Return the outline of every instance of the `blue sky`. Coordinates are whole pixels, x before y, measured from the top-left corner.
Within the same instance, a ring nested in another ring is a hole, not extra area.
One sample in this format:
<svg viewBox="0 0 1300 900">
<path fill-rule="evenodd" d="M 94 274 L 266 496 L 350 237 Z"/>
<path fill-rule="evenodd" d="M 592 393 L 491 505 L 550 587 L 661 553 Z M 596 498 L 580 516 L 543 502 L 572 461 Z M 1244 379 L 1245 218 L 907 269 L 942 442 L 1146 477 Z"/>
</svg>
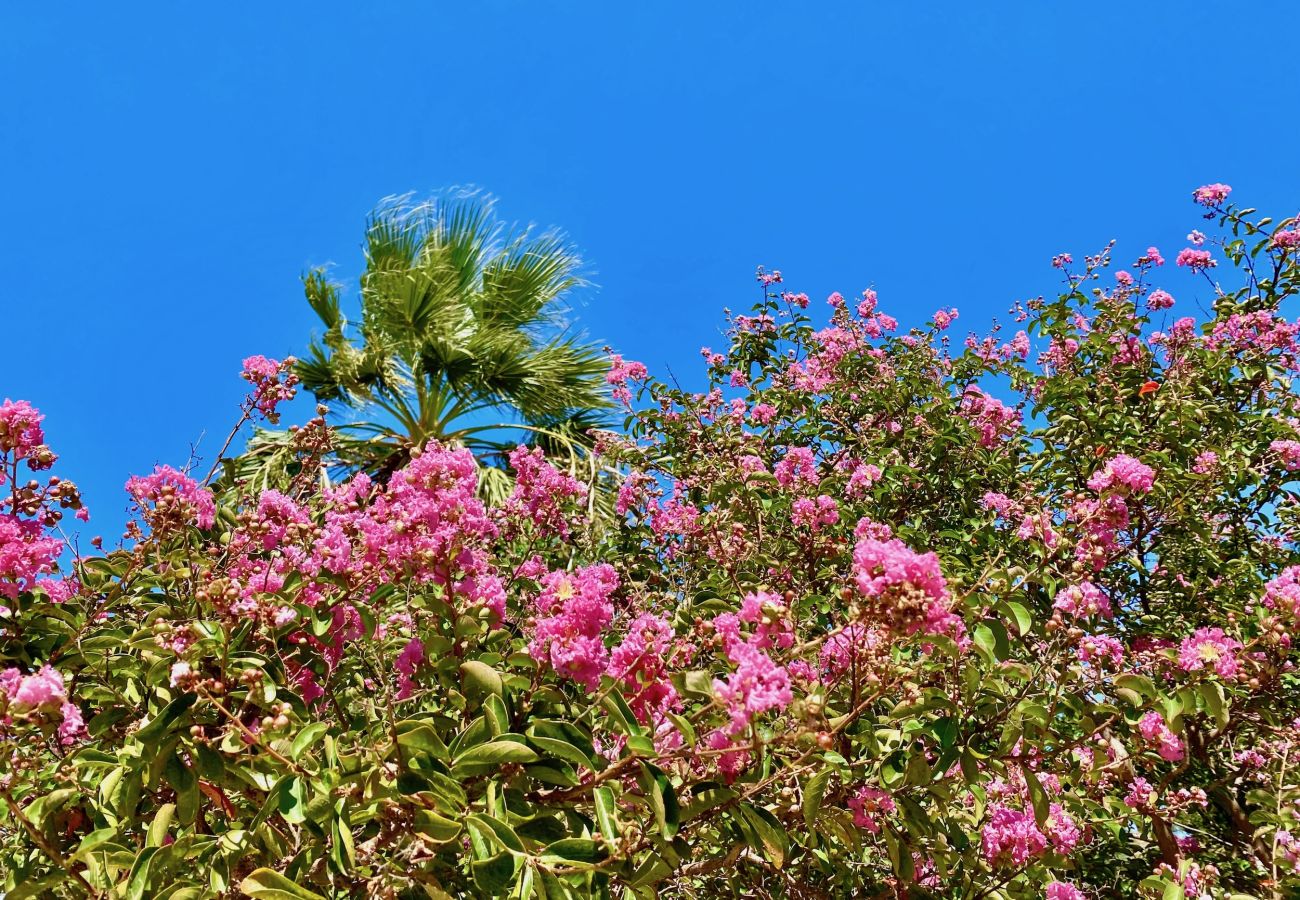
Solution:
<svg viewBox="0 0 1300 900">
<path fill-rule="evenodd" d="M 1155 242 L 1171 256 L 1198 218 L 1187 194 L 1201 182 L 1228 181 L 1238 199 L 1285 216 L 1300 208 L 1294 85 L 1300 3 L 1253 2 L 1248 17 L 1223 4 L 842 3 L 796 12 L 797 4 L 407 3 L 262 3 L 260 8 L 198 3 L 8 4 L 0 12 L 0 299 L 8 348 L 0 357 L 0 396 L 29 399 L 47 414 L 47 437 L 63 459 L 56 471 L 81 483 L 97 516 L 89 530 L 115 540 L 123 522 L 125 477 L 219 446 L 242 394 L 241 358 L 301 351 L 314 324 L 298 284 L 306 267 L 331 263 L 346 282 L 359 272 L 363 216 L 384 195 L 474 184 L 495 194 L 507 219 L 562 227 L 586 254 L 595 283 L 578 314 L 585 332 L 631 356 L 689 379 L 701 344 L 719 345 L 720 308 L 752 303 L 755 265 L 782 268 L 789 287 L 815 296 L 877 288 L 884 309 L 912 325 L 943 304 L 961 309 L 957 332 L 984 328 L 1013 302 L 1055 289 L 1049 258 L 1063 249 L 1082 255 L 1117 237 L 1123 261 Z M 1206 289 L 1166 268 L 1169 289 L 1190 302 Z"/>
</svg>

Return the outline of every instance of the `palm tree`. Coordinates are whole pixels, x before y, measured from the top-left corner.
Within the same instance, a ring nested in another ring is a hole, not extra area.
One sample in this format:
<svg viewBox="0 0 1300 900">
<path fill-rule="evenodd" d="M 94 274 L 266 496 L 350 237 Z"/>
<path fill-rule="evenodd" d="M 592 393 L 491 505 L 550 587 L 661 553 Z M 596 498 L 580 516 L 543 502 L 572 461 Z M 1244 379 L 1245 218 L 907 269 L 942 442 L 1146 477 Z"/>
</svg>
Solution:
<svg viewBox="0 0 1300 900">
<path fill-rule="evenodd" d="M 565 319 L 567 295 L 582 284 L 579 259 L 560 234 L 508 228 L 497 218 L 491 201 L 475 194 L 459 194 L 417 204 L 408 197 L 386 198 L 368 219 L 364 246 L 366 265 L 360 280 L 360 322 L 351 324 L 341 311 L 339 289 L 319 268 L 304 276 L 305 296 L 326 329 L 295 368 L 302 383 L 320 401 L 350 413 L 335 442 L 333 468 L 337 472 L 366 471 L 383 479 L 406 463 L 412 450 L 431 440 L 464 445 L 483 461 L 483 492 L 494 499 L 510 488 L 505 455 L 520 442 L 538 445 L 572 470 L 584 472 L 593 483 L 605 476 L 590 453 L 590 430 L 604 424 L 603 413 L 611 407 L 603 377 L 609 366 L 604 352 L 573 333 Z M 258 431 L 232 474 L 272 484 L 292 466 L 293 455 L 286 432 Z"/>
</svg>

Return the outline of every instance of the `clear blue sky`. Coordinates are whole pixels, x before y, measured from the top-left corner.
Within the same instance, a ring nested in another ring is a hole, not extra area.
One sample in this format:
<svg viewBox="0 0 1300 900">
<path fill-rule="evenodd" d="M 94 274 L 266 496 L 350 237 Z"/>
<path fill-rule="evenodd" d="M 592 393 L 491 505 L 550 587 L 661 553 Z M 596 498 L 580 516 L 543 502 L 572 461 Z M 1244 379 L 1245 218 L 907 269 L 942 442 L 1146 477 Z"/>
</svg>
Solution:
<svg viewBox="0 0 1300 900">
<path fill-rule="evenodd" d="M 815 296 L 876 286 L 885 309 L 912 325 L 941 304 L 960 307 L 959 333 L 984 327 L 1014 301 L 1055 289 L 1052 253 L 1093 251 L 1115 236 L 1127 260 L 1152 243 L 1174 252 L 1196 217 L 1187 192 L 1204 181 L 1228 181 L 1240 199 L 1285 215 L 1300 207 L 1295 90 L 1300 3 L 1214 3 L 1036 3 L 659 4 L 591 3 L 7 3 L 0 14 L 0 296 L 7 349 L 0 356 L 0 396 L 29 399 L 47 413 L 47 436 L 63 458 L 57 472 L 81 482 L 97 515 L 91 529 L 114 541 L 123 521 L 125 477 L 160 462 L 183 463 L 193 442 L 214 453 L 242 394 L 238 363 L 245 355 L 299 352 L 313 325 L 298 282 L 305 267 L 333 262 L 341 279 L 356 276 L 363 216 L 383 195 L 475 184 L 497 195 L 507 218 L 563 227 L 589 259 L 596 283 L 579 315 L 587 333 L 656 368 L 693 373 L 700 344 L 719 344 L 719 308 L 752 303 L 754 266 L 781 267 L 791 287 Z M 1169 271 L 1181 301 L 1204 289 Z"/>
</svg>

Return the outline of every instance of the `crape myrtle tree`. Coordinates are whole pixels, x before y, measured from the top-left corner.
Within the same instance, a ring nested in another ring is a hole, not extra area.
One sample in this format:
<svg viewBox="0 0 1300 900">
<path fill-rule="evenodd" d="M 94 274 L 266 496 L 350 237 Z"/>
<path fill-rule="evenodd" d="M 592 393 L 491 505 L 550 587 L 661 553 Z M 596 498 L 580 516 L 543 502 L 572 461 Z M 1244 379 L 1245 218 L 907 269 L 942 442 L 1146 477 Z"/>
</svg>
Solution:
<svg viewBox="0 0 1300 900">
<path fill-rule="evenodd" d="M 1230 204 L 1223 184 L 1197 190 L 1206 220 L 1169 264 L 1153 246 L 1122 270 L 1109 249 L 1078 263 L 1061 254 L 1062 294 L 1018 305 L 1012 329 L 951 341 L 952 308 L 904 335 L 869 291 L 851 300 L 834 293 L 822 328 L 776 272 L 759 271 L 758 303 L 729 320 L 728 347 L 704 353 L 711 387 L 695 395 L 652 379 L 643 366 L 615 357 L 606 378 L 629 412 L 624 433 L 599 438 L 601 459 L 624 472 L 614 524 L 588 515 L 583 484 L 527 447 L 510 452 L 514 485 L 498 502 L 481 498 L 482 466 L 464 446 L 427 440 L 385 481 L 362 474 L 325 487 L 317 474 L 336 436 L 322 415 L 294 432 L 295 475 L 278 489 L 219 483 L 167 466 L 126 482 L 137 513 L 123 548 L 59 566 L 61 515 L 85 515 L 73 484 L 53 477 L 39 413 L 24 402 L 0 407 L 0 448 L 9 495 L 0 525 L 0 715 L 0 871 L 6 897 L 517 897 L 1284 898 L 1300 892 L 1300 702 L 1291 647 L 1300 605 L 1296 509 L 1300 445 L 1294 378 L 1300 330 L 1280 309 L 1298 289 L 1300 230 Z M 247 415 L 266 415 L 294 389 L 290 367 L 250 359 Z M 1196 296 L 1213 298 L 1203 315 L 1184 315 Z"/>
</svg>

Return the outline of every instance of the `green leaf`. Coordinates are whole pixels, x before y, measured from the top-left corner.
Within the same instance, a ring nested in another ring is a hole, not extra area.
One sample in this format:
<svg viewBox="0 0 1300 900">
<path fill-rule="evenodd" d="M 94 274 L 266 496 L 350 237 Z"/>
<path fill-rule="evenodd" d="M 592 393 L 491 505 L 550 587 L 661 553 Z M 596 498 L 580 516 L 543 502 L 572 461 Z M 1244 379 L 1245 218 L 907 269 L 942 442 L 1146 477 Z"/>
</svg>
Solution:
<svg viewBox="0 0 1300 900">
<path fill-rule="evenodd" d="M 1035 773 L 1025 768 L 1023 773 L 1030 800 L 1037 824 L 1042 829 L 1050 814 L 1050 802 L 1045 790 Z"/>
<path fill-rule="evenodd" d="M 300 733 L 295 737 L 290 747 L 290 758 L 296 761 L 318 740 L 328 732 L 328 724 L 321 722 L 312 722 L 304 727 Z"/>
<path fill-rule="evenodd" d="M 470 660 L 460 665 L 463 692 L 468 700 L 472 702 L 480 700 L 488 695 L 503 696 L 504 688 L 502 677 L 494 668 L 476 660 Z"/>
<path fill-rule="evenodd" d="M 1021 603 L 1013 601 L 1007 601 L 1003 605 L 1017 625 L 1017 635 L 1022 637 L 1030 632 L 1033 622 L 1032 616 L 1028 609 Z"/>
<path fill-rule="evenodd" d="M 677 831 L 680 821 L 680 814 L 675 792 L 670 779 L 663 771 L 646 762 L 639 762 L 639 771 L 638 780 L 654 814 L 661 835 L 666 839 L 671 838 Z"/>
<path fill-rule="evenodd" d="M 616 730 L 630 737 L 640 735 L 642 731 L 635 716 L 618 688 L 613 688 L 607 692 L 601 702 L 602 707 L 608 714 L 612 724 Z"/>
<path fill-rule="evenodd" d="M 70 859 L 76 860 L 92 852 L 115 838 L 118 830 L 114 828 L 103 828 L 92 832 L 83 837 L 76 851 Z"/>
<path fill-rule="evenodd" d="M 436 759 L 447 761 L 450 755 L 446 745 L 429 722 L 420 720 L 404 720 L 397 722 L 394 728 L 398 745 L 409 750 L 428 753 Z"/>
<path fill-rule="evenodd" d="M 171 802 L 160 806 L 148 830 L 145 846 L 158 848 L 162 846 L 167 835 L 177 806 Z"/>
<path fill-rule="evenodd" d="M 822 769 L 809 780 L 804 787 L 803 795 L 802 812 L 805 823 L 810 832 L 812 831 L 823 800 L 828 783 L 833 773 L 832 769 L 828 767 Z"/>
<path fill-rule="evenodd" d="M 618 823 L 616 802 L 612 789 L 608 786 L 597 786 L 592 792 L 598 826 L 606 841 L 611 844 L 617 843 L 621 837 L 621 830 Z"/>
<path fill-rule="evenodd" d="M 758 850 L 778 869 L 782 868 L 789 854 L 790 840 L 784 828 L 770 811 L 749 803 L 740 803 L 737 809 L 746 828 L 742 826 L 742 831 L 748 831 L 751 845 Z"/>
<path fill-rule="evenodd" d="M 161 739 L 181 716 L 193 706 L 197 699 L 197 695 L 188 692 L 180 695 L 174 699 L 148 724 L 138 730 L 134 736 L 136 741 L 148 748 L 160 745 Z"/>
<path fill-rule="evenodd" d="M 547 756 L 562 760 L 587 769 L 593 768 L 593 763 L 589 756 L 578 747 L 566 741 L 539 735 L 529 735 L 529 742 L 538 750 Z"/>
<path fill-rule="evenodd" d="M 608 852 L 604 847 L 589 839 L 575 838 L 569 838 L 556 841 L 545 847 L 542 854 L 542 859 L 549 862 L 553 861 L 558 862 L 595 864 L 601 862 L 608 857 Z"/>
<path fill-rule="evenodd" d="M 435 841 L 444 842 L 452 840 L 459 835 L 462 829 L 460 824 L 433 811 L 422 809 L 416 811 L 414 818 L 414 826 L 415 830 L 430 837 Z"/>
<path fill-rule="evenodd" d="M 514 827 L 516 833 L 529 840 L 544 844 L 548 844 L 563 839 L 567 833 L 564 823 L 551 814 L 540 814 L 517 823 Z"/>
<path fill-rule="evenodd" d="M 536 762 L 541 758 L 534 750 L 524 744 L 509 740 L 499 739 L 467 749 L 456 758 L 453 764 L 453 776 L 483 774 L 497 770 L 502 764 L 509 763 L 525 764 Z"/>
<path fill-rule="evenodd" d="M 158 848 L 152 846 L 142 849 L 136 857 L 131 868 L 127 881 L 126 889 L 123 895 L 124 900 L 143 900 L 149 882 L 150 868 L 153 857 L 158 852 Z"/>
<path fill-rule="evenodd" d="M 274 870 L 267 868 L 258 868 L 240 882 L 239 889 L 255 900 L 325 900 L 322 896 L 302 887 Z"/>
<path fill-rule="evenodd" d="M 516 872 L 516 860 L 509 852 L 503 852 L 488 859 L 472 862 L 471 871 L 475 884 L 488 895 L 500 895 L 513 883 Z"/>
<path fill-rule="evenodd" d="M 466 820 L 470 826 L 475 828 L 482 834 L 492 839 L 506 850 L 517 853 L 525 853 L 525 848 L 523 842 L 509 825 L 491 816 L 480 813 L 473 813 Z"/>
</svg>

